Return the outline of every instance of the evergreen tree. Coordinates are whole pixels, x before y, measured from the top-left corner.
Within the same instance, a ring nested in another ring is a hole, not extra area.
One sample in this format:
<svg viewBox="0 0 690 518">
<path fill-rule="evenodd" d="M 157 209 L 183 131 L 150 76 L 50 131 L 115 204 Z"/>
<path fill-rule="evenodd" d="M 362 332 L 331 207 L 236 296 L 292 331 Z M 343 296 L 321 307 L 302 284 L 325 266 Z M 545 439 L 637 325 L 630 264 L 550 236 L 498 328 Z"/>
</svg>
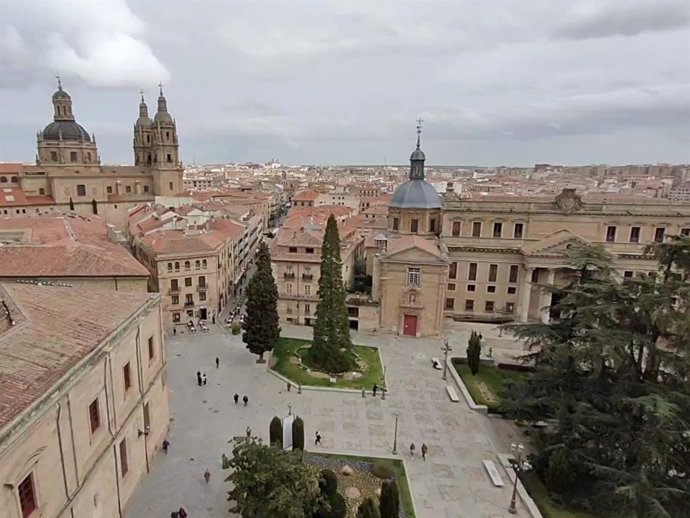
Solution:
<svg viewBox="0 0 690 518">
<path fill-rule="evenodd" d="M 478 373 L 480 365 L 481 349 L 481 342 L 478 334 L 473 330 L 470 337 L 468 341 L 468 346 L 466 350 L 467 356 L 467 362 L 472 374 L 475 375 Z"/>
<path fill-rule="evenodd" d="M 313 342 L 310 352 L 311 358 L 316 365 L 327 372 L 334 373 L 341 373 L 352 369 L 356 366 L 352 350 L 352 345 L 349 329 L 349 322 L 346 305 L 346 295 L 342 275 L 342 264 L 340 254 L 340 241 L 335 217 L 331 215 L 327 222 L 322 248 L 319 284 L 318 292 L 319 300 L 316 310 L 316 320 L 313 331 Z"/>
<path fill-rule="evenodd" d="M 247 290 L 246 315 L 243 325 L 244 332 L 242 338 L 250 352 L 259 356 L 258 362 L 263 362 L 264 353 L 270 351 L 275 347 L 280 333 L 279 320 L 277 308 L 278 294 L 277 287 L 272 273 L 270 255 L 267 245 L 263 241 L 259 247 L 256 263 L 257 267 L 256 272 L 249 282 Z"/>
<path fill-rule="evenodd" d="M 611 260 L 601 248 L 587 247 L 570 251 L 572 263 L 577 272 L 572 282 L 564 288 L 555 288 L 558 319 L 548 324 L 537 323 L 511 326 L 513 333 L 527 341 L 532 351 L 528 358 L 534 361 L 535 371 L 525 382 L 515 385 L 505 393 L 504 408 L 511 416 L 535 419 L 553 418 L 553 429 L 540 435 L 534 466 L 551 490 L 559 492 L 565 500 L 578 501 L 606 516 L 631 518 L 680 517 L 690 508 L 690 436 L 687 432 L 690 428 L 690 286 L 687 281 L 690 271 L 690 238 L 673 238 L 647 250 L 659 262 L 659 271 L 654 275 L 639 274 L 634 278 L 621 281 L 611 267 Z"/>
<path fill-rule="evenodd" d="M 304 432 L 304 424 L 303 420 L 299 417 L 295 417 L 292 424 L 292 434 L 293 450 L 297 450 L 302 451 L 304 450 L 305 437 Z"/>
<path fill-rule="evenodd" d="M 395 479 L 382 482 L 380 501 L 380 514 L 381 518 L 399 518 L 400 509 L 399 492 Z"/>
<path fill-rule="evenodd" d="M 283 426 L 282 421 L 277 415 L 270 421 L 269 434 L 270 446 L 275 446 L 282 449 L 283 447 Z"/>
<path fill-rule="evenodd" d="M 367 498 L 359 505 L 356 518 L 381 518 L 376 504 L 371 497 Z"/>
</svg>

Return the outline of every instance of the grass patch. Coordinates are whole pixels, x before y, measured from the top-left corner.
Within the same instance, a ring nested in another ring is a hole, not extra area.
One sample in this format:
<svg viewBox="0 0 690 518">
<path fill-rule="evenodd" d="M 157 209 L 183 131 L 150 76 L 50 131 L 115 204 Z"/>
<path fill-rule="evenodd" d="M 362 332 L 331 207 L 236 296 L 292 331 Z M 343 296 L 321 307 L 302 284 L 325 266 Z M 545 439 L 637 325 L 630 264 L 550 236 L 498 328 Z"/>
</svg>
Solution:
<svg viewBox="0 0 690 518">
<path fill-rule="evenodd" d="M 311 456 L 320 456 L 338 459 L 347 462 L 365 462 L 373 464 L 379 461 L 385 461 L 391 463 L 394 469 L 396 482 L 399 490 L 401 506 L 404 510 L 406 518 L 416 518 L 408 481 L 403 461 L 398 459 L 381 458 L 377 457 L 357 456 L 343 455 L 324 453 L 304 452 Z"/>
<path fill-rule="evenodd" d="M 521 477 L 522 482 L 530 496 L 534 501 L 542 514 L 544 518 L 596 518 L 595 515 L 582 511 L 578 511 L 566 508 L 554 502 L 549 495 L 547 489 L 538 477 L 536 473 L 530 472 Z"/>
<path fill-rule="evenodd" d="M 367 367 L 360 377 L 355 379 L 345 379 L 338 377 L 336 383 L 331 383 L 328 378 L 312 376 L 307 370 L 296 363 L 292 363 L 289 359 L 298 355 L 298 350 L 310 345 L 310 341 L 298 339 L 279 337 L 277 345 L 272 353 L 273 369 L 289 379 L 294 383 L 304 386 L 317 386 L 338 388 L 359 389 L 365 388 L 368 392 L 376 384 L 383 388 L 385 384 L 382 366 L 377 348 L 357 345 L 353 347 L 354 353 L 365 363 Z M 308 351 L 300 351 L 300 355 L 305 355 Z"/>
<path fill-rule="evenodd" d="M 490 411 L 497 412 L 502 400 L 499 395 L 505 381 L 517 381 L 530 374 L 528 372 L 503 369 L 493 366 L 481 365 L 477 374 L 473 376 L 469 367 L 466 362 L 453 359 L 452 363 L 457 372 L 460 376 L 475 402 L 475 403 L 487 406 Z"/>
</svg>

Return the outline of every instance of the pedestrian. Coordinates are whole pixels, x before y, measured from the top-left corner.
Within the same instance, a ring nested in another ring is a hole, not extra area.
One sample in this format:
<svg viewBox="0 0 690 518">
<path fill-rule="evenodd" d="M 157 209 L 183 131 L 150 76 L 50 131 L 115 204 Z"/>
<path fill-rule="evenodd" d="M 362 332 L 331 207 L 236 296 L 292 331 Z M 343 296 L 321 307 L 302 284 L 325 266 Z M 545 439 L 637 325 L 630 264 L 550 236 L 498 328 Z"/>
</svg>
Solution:
<svg viewBox="0 0 690 518">
<path fill-rule="evenodd" d="M 490 347 L 488 353 L 488 357 L 491 358 L 492 358 L 493 354 L 493 350 L 492 347 Z"/>
<path fill-rule="evenodd" d="M 162 447 L 165 454 L 168 454 L 168 449 L 170 444 L 168 440 L 166 439 L 165 438 L 162 444 Z"/>
<path fill-rule="evenodd" d="M 206 373 L 203 373 L 203 385 L 207 385 L 207 377 Z"/>
<path fill-rule="evenodd" d="M 244 395 L 242 399 L 245 407 L 247 406 L 248 402 L 249 399 L 248 399 L 247 395 Z"/>
<path fill-rule="evenodd" d="M 237 405 L 239 400 L 239 396 L 236 392 L 233 397 L 235 404 Z"/>
<path fill-rule="evenodd" d="M 173 331 L 173 335 L 176 336 L 177 332 L 176 328 L 174 326 Z"/>
<path fill-rule="evenodd" d="M 182 507 L 179 508 L 178 514 L 179 518 L 187 518 L 188 515 L 187 514 L 186 510 Z"/>
<path fill-rule="evenodd" d="M 378 387 L 376 383 L 373 385 L 372 392 L 375 398 L 377 393 Z"/>
<path fill-rule="evenodd" d="M 425 462 L 426 459 L 426 455 L 428 451 L 428 448 L 426 444 L 424 442 L 421 447 L 421 449 L 422 457 Z"/>
<path fill-rule="evenodd" d="M 414 455 L 415 448 L 416 448 L 414 443 L 411 443 L 410 448 L 410 454 L 412 458 Z"/>
<path fill-rule="evenodd" d="M 481 332 L 479 335 L 479 338 L 480 342 L 483 341 L 483 336 Z"/>
<path fill-rule="evenodd" d="M 317 431 L 316 430 L 315 437 L 315 447 L 316 445 L 320 445 L 322 444 L 321 441 L 322 438 L 319 432 Z"/>
<path fill-rule="evenodd" d="M 171 518 L 179 518 L 179 512 L 177 511 L 173 511 L 171 514 Z"/>
<path fill-rule="evenodd" d="M 362 388 L 361 393 L 361 397 L 363 398 L 367 397 L 365 395 L 365 390 L 366 389 Z"/>
<path fill-rule="evenodd" d="M 247 439 L 250 439 L 251 437 L 251 428 L 248 426 L 247 425 L 246 432 Z"/>
<path fill-rule="evenodd" d="M 197 381 L 199 386 L 203 385 L 202 384 L 202 376 L 200 371 L 197 371 Z"/>
<path fill-rule="evenodd" d="M 215 324 L 216 322 L 216 318 L 215 313 L 212 317 L 212 323 Z"/>
<path fill-rule="evenodd" d="M 216 367 L 218 370 L 219 366 L 219 363 L 220 361 L 218 357 L 216 357 L 215 360 Z"/>
<path fill-rule="evenodd" d="M 204 471 L 204 472 L 203 476 L 205 480 L 205 481 L 208 485 L 211 475 L 211 474 L 208 468 Z"/>
</svg>

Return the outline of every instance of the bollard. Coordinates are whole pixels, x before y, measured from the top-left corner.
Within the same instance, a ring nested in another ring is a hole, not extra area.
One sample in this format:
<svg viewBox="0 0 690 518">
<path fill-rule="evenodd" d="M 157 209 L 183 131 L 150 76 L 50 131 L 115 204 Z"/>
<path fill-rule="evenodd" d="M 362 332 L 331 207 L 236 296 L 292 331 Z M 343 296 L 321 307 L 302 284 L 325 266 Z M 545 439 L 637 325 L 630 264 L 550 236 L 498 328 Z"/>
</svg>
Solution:
<svg viewBox="0 0 690 518">
<path fill-rule="evenodd" d="M 302 394 L 302 390 L 301 385 L 300 383 L 298 386 L 298 394 Z"/>
<path fill-rule="evenodd" d="M 386 393 L 386 389 L 384 388 L 382 388 L 382 398 L 380 399 L 384 400 L 386 399 L 385 395 Z"/>
</svg>

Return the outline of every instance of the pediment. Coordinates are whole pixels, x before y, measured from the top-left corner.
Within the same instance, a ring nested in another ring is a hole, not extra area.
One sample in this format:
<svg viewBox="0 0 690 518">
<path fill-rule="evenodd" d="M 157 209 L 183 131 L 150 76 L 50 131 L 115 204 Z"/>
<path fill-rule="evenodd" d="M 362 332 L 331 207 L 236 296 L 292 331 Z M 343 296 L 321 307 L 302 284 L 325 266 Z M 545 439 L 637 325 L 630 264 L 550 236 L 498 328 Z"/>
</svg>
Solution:
<svg viewBox="0 0 690 518">
<path fill-rule="evenodd" d="M 591 246 L 589 242 L 567 230 L 563 229 L 541 240 L 525 244 L 521 249 L 522 254 L 526 256 L 565 257 L 567 250 L 572 247 Z"/>
<path fill-rule="evenodd" d="M 432 260 L 437 261 L 441 259 L 441 254 L 434 254 L 429 251 L 416 246 L 412 246 L 409 248 L 391 253 L 386 256 L 387 259 L 404 260 L 409 261 Z"/>
</svg>

